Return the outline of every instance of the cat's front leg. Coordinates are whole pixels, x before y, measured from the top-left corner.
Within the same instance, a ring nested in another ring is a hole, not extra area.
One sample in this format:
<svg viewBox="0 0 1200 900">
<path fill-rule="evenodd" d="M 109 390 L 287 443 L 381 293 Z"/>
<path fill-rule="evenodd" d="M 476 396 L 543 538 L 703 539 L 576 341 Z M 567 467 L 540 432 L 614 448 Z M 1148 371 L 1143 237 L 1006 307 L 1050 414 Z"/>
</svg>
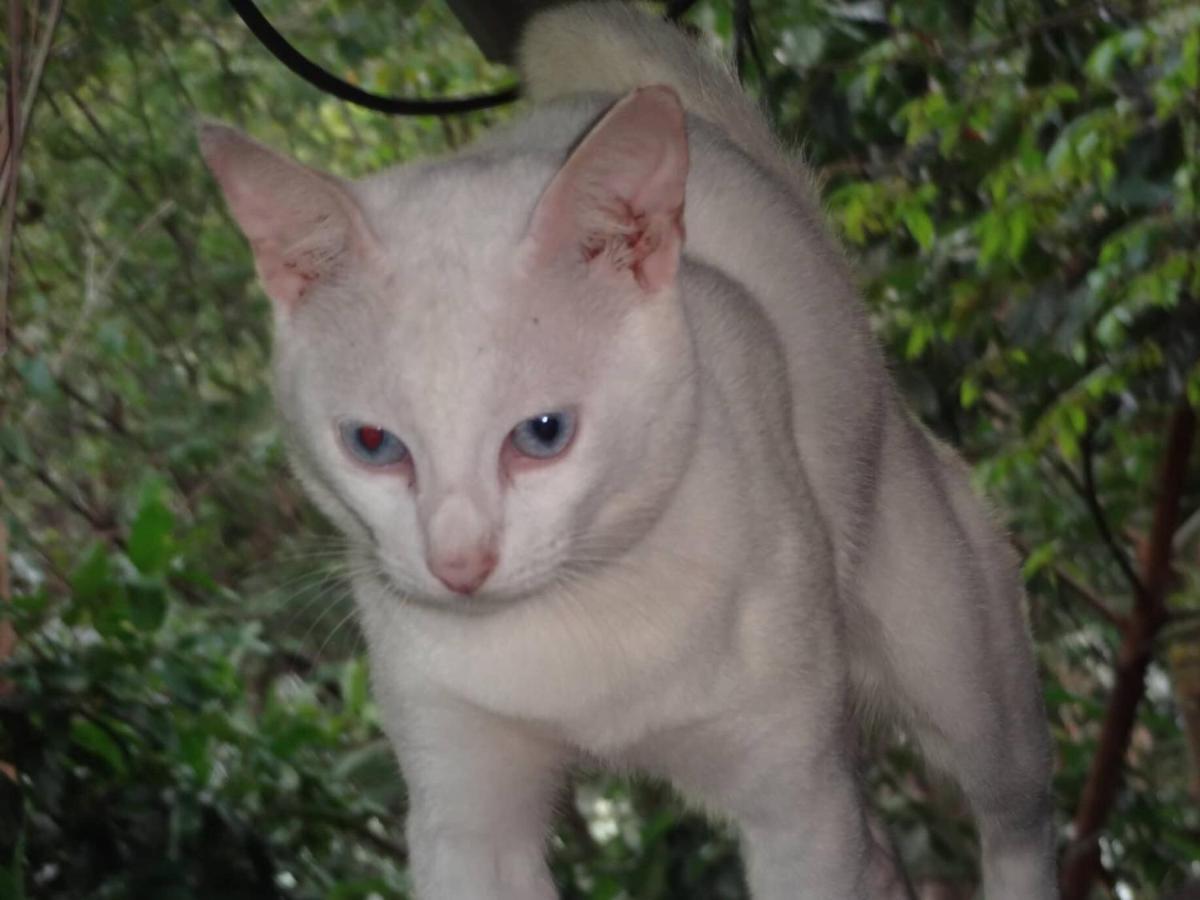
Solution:
<svg viewBox="0 0 1200 900">
<path fill-rule="evenodd" d="M 544 846 L 554 797 L 566 755 L 561 748 L 515 723 L 471 707 L 449 705 L 407 711 L 396 743 L 409 793 L 407 829 L 411 872 L 417 900 L 554 900 L 557 895 L 544 860 Z"/>
</svg>

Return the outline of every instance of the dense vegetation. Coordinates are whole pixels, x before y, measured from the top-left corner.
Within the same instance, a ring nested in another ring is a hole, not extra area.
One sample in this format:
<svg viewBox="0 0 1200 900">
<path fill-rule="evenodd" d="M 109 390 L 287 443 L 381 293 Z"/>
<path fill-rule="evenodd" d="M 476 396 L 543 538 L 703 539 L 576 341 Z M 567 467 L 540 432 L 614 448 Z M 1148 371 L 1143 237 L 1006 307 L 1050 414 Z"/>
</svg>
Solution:
<svg viewBox="0 0 1200 900">
<path fill-rule="evenodd" d="M 0 498 L 8 539 L 0 586 L 0 897 L 404 897 L 403 789 L 378 727 L 332 534 L 301 498 L 284 462 L 264 381 L 269 319 L 244 246 L 197 159 L 191 125 L 197 112 L 232 120 L 265 140 L 349 177 L 460 145 L 510 110 L 456 119 L 390 119 L 344 105 L 298 81 L 264 53 L 222 3 L 14 1 L 24 21 L 7 33 L 27 135 L 5 145 L 0 287 L 8 304 L 0 398 Z M 739 58 L 746 79 L 820 174 L 832 224 L 844 237 L 900 381 L 928 426 L 962 448 L 1021 548 L 1054 737 L 1066 897 L 1160 898 L 1200 875 L 1200 491 L 1192 444 L 1200 377 L 1200 5 L 1179 0 L 976 0 L 945 4 L 906 0 L 762 0 L 748 20 L 744 5 L 715 0 L 692 8 L 684 21 Z M 584 774 L 573 788 L 551 850 L 566 898 L 731 898 L 745 896 L 732 837 L 683 812 L 663 788 Z M 358 83 L 383 93 L 444 94 L 505 83 L 506 73 L 484 65 L 441 2 L 273 1 L 264 9 L 307 52 Z M 928 777 L 902 740 L 893 740 L 872 769 L 872 791 L 926 897 L 971 896 L 975 840 L 960 800 Z"/>
</svg>

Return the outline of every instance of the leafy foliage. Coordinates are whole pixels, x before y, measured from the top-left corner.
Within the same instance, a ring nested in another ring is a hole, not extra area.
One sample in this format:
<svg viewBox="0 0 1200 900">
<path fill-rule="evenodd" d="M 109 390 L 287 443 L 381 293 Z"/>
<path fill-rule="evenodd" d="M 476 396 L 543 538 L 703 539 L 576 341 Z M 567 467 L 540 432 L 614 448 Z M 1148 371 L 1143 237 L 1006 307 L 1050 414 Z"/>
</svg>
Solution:
<svg viewBox="0 0 1200 900">
<path fill-rule="evenodd" d="M 304 503 L 287 473 L 264 380 L 268 315 L 243 246 L 198 162 L 190 123 L 199 112 L 229 119 L 302 158 L 351 176 L 460 145 L 505 112 L 448 120 L 392 120 L 354 109 L 317 93 L 279 67 L 217 0 L 191 5 L 83 0 L 63 12 L 23 156 L 13 248 L 17 274 L 1 394 L 0 453 L 14 595 L 7 609 L 19 638 L 0 699 L 0 755 L 19 775 L 0 779 L 0 897 L 404 897 L 403 791 L 371 702 L 333 536 Z M 814 166 L 904 390 L 930 427 L 964 449 L 1022 548 L 1058 758 L 1057 792 L 1065 835 L 1098 748 L 1125 620 L 1135 605 L 1171 411 L 1200 403 L 1200 7 L 1183 1 L 1063 4 L 1054 0 L 980 0 L 951 4 L 786 0 L 758 6 L 753 47 L 725 2 L 713 0 L 688 17 L 710 41 L 743 48 L 747 79 Z M 1101 896 L 1155 897 L 1199 874 L 1200 815 L 1188 792 L 1200 738 L 1193 660 L 1200 646 L 1200 483 L 1194 473 L 1184 486 L 1169 608 L 1134 729 L 1125 786 L 1103 832 Z M 573 786 L 552 850 L 567 898 L 744 897 L 733 838 L 683 811 L 661 787 L 589 775 Z M 481 62 L 442 4 L 275 0 L 264 11 L 306 52 L 372 91 L 435 95 L 502 83 L 505 75 Z M 901 740 L 881 754 L 870 781 L 915 880 L 971 889 L 975 838 L 959 801 L 931 782 Z"/>
</svg>

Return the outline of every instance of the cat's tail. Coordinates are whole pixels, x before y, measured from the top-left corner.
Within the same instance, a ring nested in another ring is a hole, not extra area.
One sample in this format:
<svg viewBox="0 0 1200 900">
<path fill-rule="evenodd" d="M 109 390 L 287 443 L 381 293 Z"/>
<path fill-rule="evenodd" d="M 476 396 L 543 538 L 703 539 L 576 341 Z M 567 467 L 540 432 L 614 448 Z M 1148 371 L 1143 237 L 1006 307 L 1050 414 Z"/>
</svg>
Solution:
<svg viewBox="0 0 1200 900">
<path fill-rule="evenodd" d="M 526 27 L 519 51 L 519 61 L 527 92 L 534 101 L 546 101 L 578 93 L 621 93 L 650 84 L 667 84 L 679 94 L 686 110 L 719 126 L 733 142 L 758 163 L 806 188 L 809 180 L 804 168 L 780 148 L 762 111 L 746 95 L 727 66 L 700 47 L 676 25 L 643 13 L 625 2 L 577 2 L 554 6 L 537 14 Z"/>
</svg>

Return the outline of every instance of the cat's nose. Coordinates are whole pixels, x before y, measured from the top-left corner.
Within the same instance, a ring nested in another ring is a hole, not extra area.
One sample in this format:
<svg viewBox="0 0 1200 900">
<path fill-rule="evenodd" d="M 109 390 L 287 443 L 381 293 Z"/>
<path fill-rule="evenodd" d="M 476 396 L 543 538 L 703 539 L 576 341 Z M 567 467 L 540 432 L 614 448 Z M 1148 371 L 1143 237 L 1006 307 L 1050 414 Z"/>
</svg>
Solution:
<svg viewBox="0 0 1200 900">
<path fill-rule="evenodd" d="M 430 572 L 452 591 L 462 594 L 471 594 L 478 590 L 496 567 L 498 559 L 496 532 L 489 525 L 489 521 L 476 504 L 463 494 L 451 494 L 439 504 L 428 521 L 427 530 L 426 562 Z"/>
<path fill-rule="evenodd" d="M 449 590 L 466 595 L 472 594 L 481 587 L 495 568 L 498 560 L 495 550 L 489 547 L 464 551 L 448 556 L 432 556 L 426 561 L 430 570 Z"/>
</svg>

